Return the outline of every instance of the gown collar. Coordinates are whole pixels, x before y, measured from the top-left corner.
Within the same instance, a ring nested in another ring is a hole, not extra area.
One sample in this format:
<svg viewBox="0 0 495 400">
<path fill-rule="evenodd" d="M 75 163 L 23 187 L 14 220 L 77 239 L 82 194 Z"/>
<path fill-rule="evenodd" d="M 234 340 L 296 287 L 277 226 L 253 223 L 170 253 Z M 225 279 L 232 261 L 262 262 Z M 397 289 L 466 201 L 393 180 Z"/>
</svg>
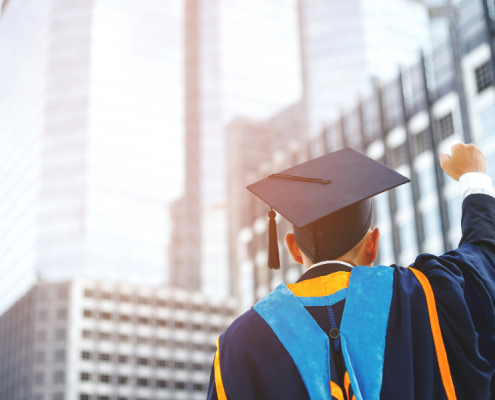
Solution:
<svg viewBox="0 0 495 400">
<path fill-rule="evenodd" d="M 341 261 L 337 261 L 334 260 L 330 261 L 325 261 L 317 263 L 308 268 L 298 280 L 296 283 L 315 278 L 320 276 L 324 276 L 335 272 L 342 271 L 351 271 L 353 267 L 351 264 Z"/>
</svg>

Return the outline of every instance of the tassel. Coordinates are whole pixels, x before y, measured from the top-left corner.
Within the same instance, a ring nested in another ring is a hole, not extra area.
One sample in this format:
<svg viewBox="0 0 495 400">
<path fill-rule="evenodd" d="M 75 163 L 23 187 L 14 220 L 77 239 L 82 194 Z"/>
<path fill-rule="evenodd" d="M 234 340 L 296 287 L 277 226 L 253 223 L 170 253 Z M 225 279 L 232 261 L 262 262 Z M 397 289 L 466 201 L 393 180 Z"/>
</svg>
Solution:
<svg viewBox="0 0 495 400">
<path fill-rule="evenodd" d="M 278 246 L 277 230 L 276 219 L 275 221 L 276 213 L 272 208 L 268 213 L 269 221 L 269 229 L 268 233 L 269 237 L 268 260 L 268 267 L 271 269 L 280 269 L 279 251 Z"/>
</svg>

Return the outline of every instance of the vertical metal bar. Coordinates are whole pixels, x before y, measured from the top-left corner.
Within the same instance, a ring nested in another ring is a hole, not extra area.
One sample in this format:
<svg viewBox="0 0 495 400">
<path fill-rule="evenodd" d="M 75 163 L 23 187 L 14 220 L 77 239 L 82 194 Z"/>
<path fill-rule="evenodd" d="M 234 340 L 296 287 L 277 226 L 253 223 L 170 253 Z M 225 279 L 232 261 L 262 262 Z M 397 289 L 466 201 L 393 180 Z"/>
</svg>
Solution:
<svg viewBox="0 0 495 400">
<path fill-rule="evenodd" d="M 485 25 L 488 42 L 490 48 L 491 54 L 490 61 L 492 77 L 492 82 L 493 82 L 495 71 L 495 47 L 493 35 L 492 22 L 491 18 L 490 18 L 487 0 L 479 0 L 482 2 L 483 6 Z"/>
<path fill-rule="evenodd" d="M 403 76 L 402 69 L 399 74 L 399 80 L 402 109 L 404 127 L 406 134 L 406 154 L 407 162 L 409 166 L 411 174 L 412 193 L 412 197 L 416 227 L 416 234 L 419 253 L 423 253 L 424 234 L 422 220 L 418 205 L 420 199 L 420 195 L 418 183 L 418 177 L 413 164 L 413 155 L 411 134 L 410 134 L 408 125 L 409 121 L 406 108 L 404 92 Z"/>
<path fill-rule="evenodd" d="M 397 264 L 399 257 L 400 251 L 400 247 L 399 234 L 395 215 L 396 209 L 396 204 L 395 191 L 391 190 L 389 193 L 389 207 L 391 222 L 392 230 L 392 234 L 394 253 L 394 257 Z M 385 165 L 389 166 L 388 155 L 389 151 L 386 139 L 385 125 L 382 96 L 382 91 L 381 87 L 376 80 L 374 83 L 374 88 L 379 106 L 378 108 L 379 112 L 380 128 L 380 132 L 381 140 L 383 140 L 384 146 L 385 151 L 384 152 L 383 161 Z"/>
<path fill-rule="evenodd" d="M 451 0 L 448 0 L 447 5 L 447 11 L 449 22 L 449 34 L 452 51 L 455 79 L 455 85 L 459 100 L 459 104 L 462 122 L 463 135 L 465 143 L 471 143 L 472 139 L 467 108 L 467 103 L 464 86 L 461 64 L 459 41 L 459 31 L 457 23 L 457 12 L 453 5 Z M 492 57 L 492 66 L 493 64 L 493 55 Z"/>
<path fill-rule="evenodd" d="M 436 185 L 439 203 L 441 218 L 442 236 L 443 240 L 444 252 L 450 248 L 448 239 L 449 221 L 446 200 L 443 192 L 444 180 L 443 172 L 440 166 L 439 159 L 437 136 L 435 132 L 436 125 L 432 110 L 432 106 L 427 85 L 427 78 L 424 54 L 421 52 L 421 64 L 423 83 L 423 89 L 430 123 L 428 129 L 430 136 L 431 147 L 433 152 L 435 169 Z"/>
</svg>

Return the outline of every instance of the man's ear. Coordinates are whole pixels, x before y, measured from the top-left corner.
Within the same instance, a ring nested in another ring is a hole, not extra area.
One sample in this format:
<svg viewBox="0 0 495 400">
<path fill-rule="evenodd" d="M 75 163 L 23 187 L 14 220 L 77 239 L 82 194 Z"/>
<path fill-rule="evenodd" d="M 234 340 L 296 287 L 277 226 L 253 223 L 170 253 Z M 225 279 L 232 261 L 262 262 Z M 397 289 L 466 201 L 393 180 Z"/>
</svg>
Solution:
<svg viewBox="0 0 495 400">
<path fill-rule="evenodd" d="M 370 264 L 374 262 L 377 257 L 379 239 L 380 235 L 380 232 L 378 228 L 375 228 L 370 234 L 368 239 L 366 243 L 366 255 L 369 259 Z"/>
<path fill-rule="evenodd" d="M 286 235 L 286 243 L 288 247 L 290 253 L 292 257 L 297 263 L 302 264 L 303 264 L 303 260 L 301 251 L 298 246 L 296 242 L 295 237 L 293 232 L 288 232 Z"/>
</svg>

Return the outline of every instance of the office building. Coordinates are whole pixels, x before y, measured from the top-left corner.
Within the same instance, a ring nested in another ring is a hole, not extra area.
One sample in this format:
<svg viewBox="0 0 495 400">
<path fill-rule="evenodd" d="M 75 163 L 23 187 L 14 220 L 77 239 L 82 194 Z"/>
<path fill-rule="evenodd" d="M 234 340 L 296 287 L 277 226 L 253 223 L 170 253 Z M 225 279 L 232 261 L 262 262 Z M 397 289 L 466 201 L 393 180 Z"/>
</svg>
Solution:
<svg viewBox="0 0 495 400">
<path fill-rule="evenodd" d="M 0 398 L 12 400 L 121 400 L 204 399 L 216 348 L 215 343 L 219 335 L 233 320 L 235 304 L 231 298 L 219 303 L 206 296 L 179 289 L 119 284 L 77 278 L 69 282 L 37 284 L 0 317 Z"/>
<path fill-rule="evenodd" d="M 324 125 L 338 117 L 342 111 L 347 109 L 357 102 L 360 96 L 368 95 L 372 91 L 371 78 L 387 80 L 396 75 L 399 66 L 408 66 L 416 60 L 421 49 L 429 46 L 429 23 L 427 7 L 422 2 L 406 0 L 350 0 L 346 1 L 332 0 L 325 1 L 315 0 L 299 0 L 300 32 L 305 104 L 307 112 L 308 131 L 314 136 L 323 129 Z"/>
<path fill-rule="evenodd" d="M 158 2 L 151 0 L 136 2 L 39 0 L 35 1 L 3 1 L 0 23 L 0 145 L 0 230 L 0 310 L 5 309 L 35 283 L 38 275 L 45 280 L 55 281 L 80 276 L 158 285 L 165 282 L 167 274 L 167 245 L 170 227 L 167 205 L 182 192 L 182 172 L 183 108 L 183 9 L 181 0 Z"/>
<path fill-rule="evenodd" d="M 454 38 L 448 37 L 446 41 L 389 81 L 383 82 L 374 81 L 372 95 L 365 96 L 348 111 L 324 127 L 319 134 L 294 146 L 281 147 L 273 155 L 271 163 L 265 163 L 251 179 L 258 180 L 310 158 L 314 158 L 349 146 L 389 166 L 411 179 L 412 183 L 374 197 L 375 225 L 381 230 L 378 264 L 410 265 L 419 253 L 440 254 L 457 247 L 461 234 L 461 200 L 458 183 L 444 174 L 438 163 L 438 154 L 450 151 L 450 147 L 459 141 L 473 142 L 483 150 L 487 158 L 487 173 L 495 179 L 495 92 L 492 73 L 494 62 L 493 40 L 488 11 L 481 0 L 462 0 L 450 16 L 456 29 Z M 240 297 L 244 308 L 248 307 L 283 281 L 293 283 L 302 272 L 302 267 L 292 262 L 284 244 L 284 235 L 292 226 L 279 216 L 278 229 L 282 266 L 280 270 L 267 270 L 267 205 L 246 191 L 245 195 L 248 206 L 239 211 L 246 223 L 235 235 L 238 256 L 236 267 L 244 276 L 251 274 L 253 283 L 248 287 L 241 286 Z"/>
<path fill-rule="evenodd" d="M 299 99 L 301 91 L 297 19 L 297 10 L 294 0 L 247 0 L 235 1 L 185 0 L 185 65 L 186 91 L 185 95 L 186 135 L 186 177 L 184 197 L 178 200 L 171 209 L 173 228 L 170 257 L 173 268 L 172 282 L 177 286 L 200 289 L 207 293 L 223 296 L 231 291 L 230 284 L 228 240 L 227 171 L 226 126 L 238 115 L 257 120 L 264 119 Z"/>
</svg>

